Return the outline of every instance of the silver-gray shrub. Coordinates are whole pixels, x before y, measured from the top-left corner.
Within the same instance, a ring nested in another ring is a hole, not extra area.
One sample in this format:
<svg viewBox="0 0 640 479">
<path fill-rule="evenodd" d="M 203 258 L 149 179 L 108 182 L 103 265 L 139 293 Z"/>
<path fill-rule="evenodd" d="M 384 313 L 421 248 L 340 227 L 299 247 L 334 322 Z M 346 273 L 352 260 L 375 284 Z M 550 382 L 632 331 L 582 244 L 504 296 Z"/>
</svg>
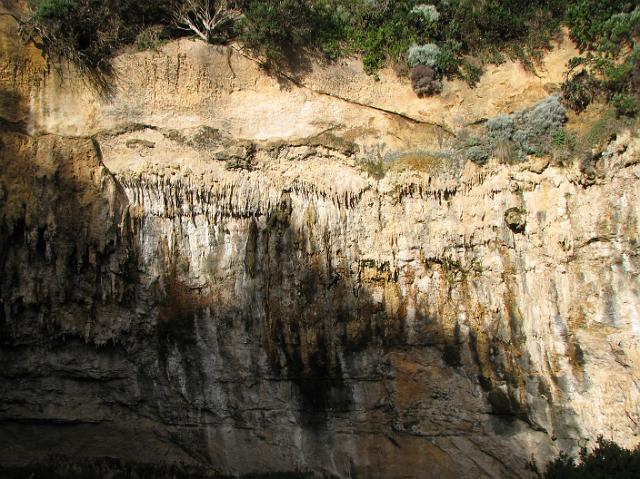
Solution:
<svg viewBox="0 0 640 479">
<path fill-rule="evenodd" d="M 517 156 L 520 160 L 524 160 L 528 154 L 545 154 L 550 152 L 554 137 L 567 120 L 567 113 L 558 96 L 554 95 L 543 100 L 531 107 L 511 115 L 499 115 L 486 122 L 486 141 L 490 149 L 494 150 L 500 143 L 511 142 L 515 148 Z"/>
<path fill-rule="evenodd" d="M 425 21 L 429 23 L 435 23 L 439 20 L 440 16 L 439 12 L 435 6 L 430 4 L 421 4 L 416 6 L 412 9 L 410 13 L 419 17 Z"/>
<path fill-rule="evenodd" d="M 536 104 L 533 108 L 524 110 L 518 114 L 520 117 L 515 121 L 520 125 L 515 133 L 513 139 L 519 150 L 525 154 L 540 153 L 547 153 L 550 151 L 554 136 L 563 126 L 567 119 L 567 113 L 565 108 L 560 102 L 559 97 L 554 95 Z"/>
<path fill-rule="evenodd" d="M 419 65 L 424 65 L 433 68 L 435 67 L 440 56 L 441 50 L 436 44 L 431 43 L 423 45 L 414 45 L 409 48 L 408 53 L 408 62 L 411 67 L 415 67 Z"/>
<path fill-rule="evenodd" d="M 487 139 L 493 144 L 503 140 L 510 140 L 514 133 L 515 129 L 515 124 L 513 116 L 509 115 L 499 115 L 487 121 L 486 127 Z"/>
</svg>

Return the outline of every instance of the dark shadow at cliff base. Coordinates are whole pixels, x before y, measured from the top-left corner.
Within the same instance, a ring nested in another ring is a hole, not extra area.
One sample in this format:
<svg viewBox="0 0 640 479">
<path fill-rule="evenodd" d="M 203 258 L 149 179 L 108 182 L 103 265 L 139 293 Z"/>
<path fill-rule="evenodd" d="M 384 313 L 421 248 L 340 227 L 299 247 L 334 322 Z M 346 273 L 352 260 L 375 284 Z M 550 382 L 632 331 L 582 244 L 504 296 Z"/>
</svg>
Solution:
<svg viewBox="0 0 640 479">
<path fill-rule="evenodd" d="M 220 474 L 205 467 L 176 464 L 163 465 L 128 462 L 109 457 L 88 459 L 75 459 L 62 456 L 50 456 L 39 462 L 25 467 L 6 468 L 0 467 L 0 479 L 149 479 L 308 479 L 315 477 L 311 473 L 293 472 L 288 472 L 257 474 L 234 476 Z"/>
</svg>

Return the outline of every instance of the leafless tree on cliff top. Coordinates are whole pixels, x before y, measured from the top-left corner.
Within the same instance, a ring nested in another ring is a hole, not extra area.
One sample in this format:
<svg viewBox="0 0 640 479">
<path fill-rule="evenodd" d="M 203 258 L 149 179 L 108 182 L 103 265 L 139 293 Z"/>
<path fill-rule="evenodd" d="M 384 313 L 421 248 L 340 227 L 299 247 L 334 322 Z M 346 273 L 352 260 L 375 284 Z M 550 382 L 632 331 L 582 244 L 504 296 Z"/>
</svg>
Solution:
<svg viewBox="0 0 640 479">
<path fill-rule="evenodd" d="M 236 8 L 233 1 L 223 0 L 177 0 L 174 4 L 174 19 L 178 28 L 189 31 L 194 33 L 203 40 L 209 43 L 214 43 L 220 41 L 224 38 L 224 31 L 233 24 L 233 22 L 240 18 L 241 14 L 240 10 Z"/>
</svg>

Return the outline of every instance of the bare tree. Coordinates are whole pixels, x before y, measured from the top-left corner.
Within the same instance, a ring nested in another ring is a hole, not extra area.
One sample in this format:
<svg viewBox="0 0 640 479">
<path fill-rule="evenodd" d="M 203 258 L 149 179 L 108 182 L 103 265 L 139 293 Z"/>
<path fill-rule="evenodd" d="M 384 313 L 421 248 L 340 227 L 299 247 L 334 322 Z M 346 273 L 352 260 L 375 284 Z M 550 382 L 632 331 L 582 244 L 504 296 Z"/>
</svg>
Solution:
<svg viewBox="0 0 640 479">
<path fill-rule="evenodd" d="M 177 26 L 181 29 L 193 32 L 203 40 L 209 43 L 214 43 L 220 40 L 222 33 L 235 21 L 240 18 L 241 14 L 240 10 L 236 8 L 233 1 L 223 0 L 177 0 L 174 4 L 174 19 Z"/>
</svg>

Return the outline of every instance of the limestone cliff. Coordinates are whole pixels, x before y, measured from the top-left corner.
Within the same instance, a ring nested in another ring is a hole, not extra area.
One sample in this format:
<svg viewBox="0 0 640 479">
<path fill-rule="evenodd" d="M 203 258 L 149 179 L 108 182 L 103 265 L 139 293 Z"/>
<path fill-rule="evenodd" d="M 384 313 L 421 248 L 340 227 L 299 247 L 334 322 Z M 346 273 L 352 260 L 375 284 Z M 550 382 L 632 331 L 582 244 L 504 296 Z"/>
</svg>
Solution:
<svg viewBox="0 0 640 479">
<path fill-rule="evenodd" d="M 302 80 L 270 77 L 234 48 L 212 47 L 189 39 L 171 43 L 158 52 L 126 53 L 117 58 L 110 92 L 95 90 L 69 67 L 47 69 L 37 49 L 20 44 L 11 18 L 2 16 L 0 196 L 0 464 L 24 465 L 52 454 L 77 458 L 110 457 L 155 464 L 185 462 L 228 474 L 298 471 L 338 477 L 530 477 L 529 461 L 544 464 L 560 450 L 574 448 L 601 433 L 629 447 L 638 443 L 640 347 L 638 308 L 640 141 L 635 130 L 617 135 L 588 173 L 576 166 L 553 166 L 543 159 L 510 166 L 492 162 L 483 167 L 448 156 L 454 137 L 495 114 L 514 111 L 544 98 L 562 78 L 563 65 L 574 53 L 571 44 L 558 45 L 537 77 L 510 63 L 490 70 L 475 90 L 450 81 L 439 99 L 416 99 L 407 83 L 384 70 L 378 83 L 365 75 L 355 61 L 318 66 Z M 383 174 L 366 170 L 384 164 Z"/>
</svg>

